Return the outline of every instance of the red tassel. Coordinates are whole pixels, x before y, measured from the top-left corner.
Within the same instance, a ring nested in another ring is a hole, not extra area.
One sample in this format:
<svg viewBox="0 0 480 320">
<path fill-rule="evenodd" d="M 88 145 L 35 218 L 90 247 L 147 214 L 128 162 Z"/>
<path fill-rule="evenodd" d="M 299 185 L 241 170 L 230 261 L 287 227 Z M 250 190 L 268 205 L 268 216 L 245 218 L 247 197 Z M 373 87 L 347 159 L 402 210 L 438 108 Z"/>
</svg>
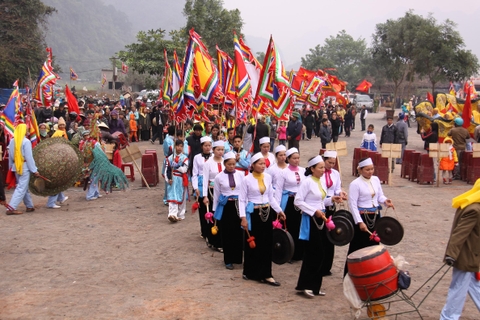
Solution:
<svg viewBox="0 0 480 320">
<path fill-rule="evenodd" d="M 196 211 L 199 207 L 199 204 L 196 200 L 192 205 L 192 214 L 196 212 Z"/>
<path fill-rule="evenodd" d="M 480 281 L 480 272 L 476 272 L 475 274 L 477 282 L 478 281 Z"/>
<path fill-rule="evenodd" d="M 14 173 L 10 168 L 9 171 L 7 173 L 6 182 L 7 186 L 6 186 L 8 190 L 15 187 L 16 183 L 16 178 Z"/>
</svg>

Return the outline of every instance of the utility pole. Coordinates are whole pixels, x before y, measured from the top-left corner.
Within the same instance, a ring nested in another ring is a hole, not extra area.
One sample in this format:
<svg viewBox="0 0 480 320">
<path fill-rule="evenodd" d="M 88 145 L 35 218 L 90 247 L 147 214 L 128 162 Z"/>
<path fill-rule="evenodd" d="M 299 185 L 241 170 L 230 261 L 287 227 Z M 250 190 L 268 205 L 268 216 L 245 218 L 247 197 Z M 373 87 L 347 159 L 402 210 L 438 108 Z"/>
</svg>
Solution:
<svg viewBox="0 0 480 320">
<path fill-rule="evenodd" d="M 116 60 L 119 58 L 114 56 L 109 59 L 112 61 L 112 66 L 113 74 L 112 78 L 113 84 L 112 88 L 113 92 L 113 96 L 115 96 L 116 83 L 117 77 L 117 73 Z"/>
</svg>

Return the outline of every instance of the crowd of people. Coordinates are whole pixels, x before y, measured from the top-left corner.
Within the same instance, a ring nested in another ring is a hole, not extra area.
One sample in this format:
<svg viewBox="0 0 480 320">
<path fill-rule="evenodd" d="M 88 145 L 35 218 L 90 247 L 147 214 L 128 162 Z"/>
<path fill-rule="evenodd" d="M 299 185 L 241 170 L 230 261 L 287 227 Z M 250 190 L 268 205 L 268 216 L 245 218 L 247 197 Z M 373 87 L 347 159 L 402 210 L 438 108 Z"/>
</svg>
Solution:
<svg viewBox="0 0 480 320">
<path fill-rule="evenodd" d="M 370 238 L 383 205 L 392 208 L 393 202 L 384 195 L 380 181 L 374 174 L 373 160 L 369 158 L 361 159 L 358 165 L 358 177 L 348 187 L 348 192 L 343 190 L 340 173 L 334 169 L 337 159 L 336 151 L 331 150 L 309 159 L 305 168 L 300 166 L 301 157 L 299 143 L 303 139 L 311 140 L 314 135 L 320 138 L 323 149 L 331 141 L 336 142 L 343 131 L 348 138 L 354 128 L 356 108 L 328 105 L 318 110 L 310 110 L 306 107 L 291 113 L 288 123 L 260 115 L 240 122 L 231 115 L 210 115 L 210 121 L 186 121 L 180 125 L 173 123 L 168 109 L 160 103 L 149 105 L 141 101 L 93 101 L 88 98 L 85 105 L 80 99 L 80 114 L 66 111 L 64 102 L 60 102 L 55 111 L 43 107 L 34 109 L 39 123 L 40 141 L 53 137 L 67 139 L 84 151 L 101 146 L 100 142 L 120 144 L 121 134 L 132 142 L 139 140 L 162 143 L 165 158 L 162 171 L 165 181 L 164 203 L 168 206 L 168 220 L 174 224 L 185 219 L 187 199 L 193 195 L 196 205 L 191 209 L 198 210 L 200 223 L 199 232 L 208 247 L 223 253 L 225 268 L 232 270 L 238 265 L 243 265 L 242 279 L 258 281 L 273 286 L 281 286 L 272 273 L 272 229 L 288 221 L 288 229 L 294 240 L 295 247 L 290 263 L 302 262 L 295 289 L 308 298 L 326 295 L 322 288 L 323 277 L 330 275 L 334 256 L 334 245 L 328 240 L 326 222 L 335 212 L 335 206 L 347 200 L 354 224 L 354 236 L 348 250 L 349 254 L 360 249 L 379 244 Z M 17 208 L 23 199 L 28 212 L 35 210 L 28 189 L 29 175 L 39 176 L 32 154 L 31 142 L 26 137 L 26 125 L 19 124 L 9 145 L 10 167 L 17 177 L 17 186 L 10 201 L 7 214 L 22 214 Z M 392 117 L 387 117 L 387 124 L 382 128 L 379 143 L 401 143 L 404 149 L 408 142 L 407 116 L 402 112 L 394 125 Z M 450 133 L 453 158 L 443 164 L 450 170 L 462 155 L 462 143 L 468 138 L 458 118 Z M 378 148 L 373 124 L 365 125 L 368 113 L 363 106 L 359 112 L 362 131 L 366 131 L 361 142 L 362 147 L 373 150 Z M 47 208 L 58 208 L 69 198 L 62 193 L 48 197 Z M 86 197 L 88 201 L 101 197 L 98 189 L 98 179 L 93 175 Z M 426 144 L 439 138 L 433 122 L 431 131 L 421 135 Z M 446 262 L 463 269 L 456 261 L 459 252 L 448 249 Z M 467 276 L 457 273 L 454 281 L 467 283 Z M 101 131 L 95 138 L 91 134 L 92 125 Z M 0 193 L 0 203 L 6 204 L 6 197 Z M 452 181 L 448 174 L 444 176 L 444 182 Z M 344 275 L 349 272 L 345 264 Z"/>
</svg>

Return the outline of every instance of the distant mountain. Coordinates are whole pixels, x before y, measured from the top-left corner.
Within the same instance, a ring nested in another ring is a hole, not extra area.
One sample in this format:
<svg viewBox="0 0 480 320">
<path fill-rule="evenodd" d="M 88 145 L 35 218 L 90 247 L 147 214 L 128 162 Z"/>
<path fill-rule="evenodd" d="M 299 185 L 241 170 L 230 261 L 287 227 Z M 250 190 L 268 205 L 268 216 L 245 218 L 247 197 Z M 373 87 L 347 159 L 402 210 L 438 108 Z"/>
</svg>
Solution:
<svg viewBox="0 0 480 320">
<path fill-rule="evenodd" d="M 103 0 L 104 3 L 114 6 L 116 9 L 126 13 L 132 23 L 132 30 L 135 34 L 142 30 L 158 29 L 160 28 L 169 31 L 178 29 L 182 27 L 186 24 L 186 20 L 182 13 L 185 5 L 185 0 L 153 0 Z"/>
<path fill-rule="evenodd" d="M 97 0 L 72 0 L 68 1 L 58 0 L 42 0 L 45 4 L 55 7 L 58 12 L 51 15 L 48 20 L 48 28 L 46 36 L 47 45 L 51 47 L 57 64 L 59 64 L 68 80 L 69 67 L 73 68 L 81 79 L 100 80 L 102 68 L 107 68 L 111 67 L 110 57 L 126 45 L 134 41 L 134 35 L 131 22 L 125 13 L 117 10 L 112 6 L 108 6 Z M 64 74 L 62 78 L 66 80 Z"/>
</svg>

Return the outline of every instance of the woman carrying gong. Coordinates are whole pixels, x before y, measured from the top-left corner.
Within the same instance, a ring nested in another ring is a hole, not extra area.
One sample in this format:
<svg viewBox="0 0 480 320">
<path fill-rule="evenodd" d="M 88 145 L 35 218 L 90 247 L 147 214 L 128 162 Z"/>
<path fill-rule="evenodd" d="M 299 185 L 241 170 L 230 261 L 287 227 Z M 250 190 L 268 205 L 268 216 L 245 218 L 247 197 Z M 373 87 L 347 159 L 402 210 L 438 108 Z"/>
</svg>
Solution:
<svg viewBox="0 0 480 320">
<path fill-rule="evenodd" d="M 379 203 L 383 203 L 388 207 L 394 207 L 392 201 L 384 195 L 380 181 L 377 176 L 373 176 L 374 170 L 373 162 L 370 158 L 366 158 L 359 161 L 358 170 L 360 176 L 351 183 L 349 187 L 348 198 L 349 207 L 355 222 L 354 229 L 354 236 L 349 246 L 348 253 L 349 254 L 360 249 L 378 244 L 378 242 L 370 239 L 371 232 L 373 232 L 375 227 L 375 223 L 381 208 Z M 344 277 L 348 271 L 347 264 L 345 264 Z"/>
<path fill-rule="evenodd" d="M 312 298 L 316 295 L 324 296 L 325 292 L 320 291 L 323 278 L 322 265 L 324 257 L 323 229 L 327 227 L 324 222 L 325 218 L 325 206 L 331 206 L 333 202 L 340 202 L 342 201 L 340 196 L 327 197 L 327 189 L 321 179 L 325 171 L 325 164 L 321 156 L 316 156 L 308 161 L 308 166 L 305 172 L 306 177 L 301 183 L 295 196 L 294 205 L 302 210 L 302 219 L 300 229 L 300 239 L 306 241 L 305 246 L 302 266 L 298 280 L 296 290 L 303 292 L 306 297 Z"/>
<path fill-rule="evenodd" d="M 262 153 L 257 153 L 251 159 L 251 174 L 245 177 L 244 181 L 241 188 L 239 198 L 239 210 L 241 221 L 241 226 L 248 231 L 251 236 L 245 238 L 243 279 L 248 280 L 256 280 L 274 286 L 280 286 L 280 283 L 275 280 L 272 275 L 273 228 L 272 223 L 276 218 L 285 219 L 285 215 L 274 196 L 274 190 L 272 184 L 272 177 L 265 172 L 266 161 Z M 250 238 L 254 236 L 255 246 L 251 245 Z"/>
</svg>

